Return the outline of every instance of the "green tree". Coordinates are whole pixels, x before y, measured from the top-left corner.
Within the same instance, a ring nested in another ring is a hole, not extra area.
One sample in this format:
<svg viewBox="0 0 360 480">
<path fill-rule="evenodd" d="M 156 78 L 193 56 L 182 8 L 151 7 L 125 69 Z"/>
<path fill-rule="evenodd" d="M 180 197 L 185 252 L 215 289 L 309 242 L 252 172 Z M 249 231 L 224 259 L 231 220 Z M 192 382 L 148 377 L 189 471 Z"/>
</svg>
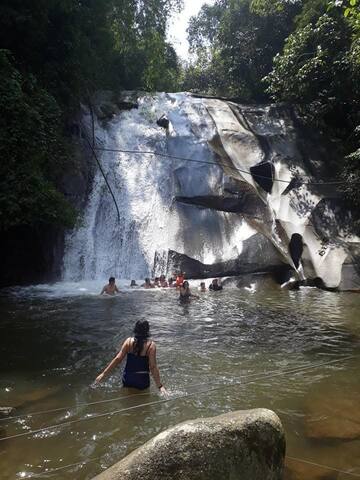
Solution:
<svg viewBox="0 0 360 480">
<path fill-rule="evenodd" d="M 0 50 L 0 107 L 2 114 L 0 118 L 0 155 L 2 159 L 0 166 L 0 230 L 5 230 L 18 225 L 33 225 L 37 223 L 45 223 L 72 226 L 76 215 L 63 196 L 56 188 L 56 179 L 64 165 L 65 149 L 61 134 L 61 112 L 54 98 L 38 86 L 35 78 L 31 75 L 24 77 L 13 65 L 6 51 Z"/>
<path fill-rule="evenodd" d="M 291 31 L 293 20 L 298 10 L 297 4 L 284 2 L 281 8 L 272 9 L 265 14 L 259 3 L 255 5 L 249 0 L 229 0 L 216 2 L 213 6 L 203 6 L 198 16 L 191 20 L 189 28 L 189 41 L 192 51 L 196 54 L 199 65 L 195 62 L 190 65 L 190 72 L 193 77 L 195 72 L 205 71 L 205 75 L 197 75 L 198 80 L 209 79 L 208 92 L 237 97 L 245 100 L 256 101 L 261 101 L 267 98 L 264 88 L 261 82 L 262 77 L 271 71 L 274 56 L 282 47 L 286 38 Z"/>
</svg>

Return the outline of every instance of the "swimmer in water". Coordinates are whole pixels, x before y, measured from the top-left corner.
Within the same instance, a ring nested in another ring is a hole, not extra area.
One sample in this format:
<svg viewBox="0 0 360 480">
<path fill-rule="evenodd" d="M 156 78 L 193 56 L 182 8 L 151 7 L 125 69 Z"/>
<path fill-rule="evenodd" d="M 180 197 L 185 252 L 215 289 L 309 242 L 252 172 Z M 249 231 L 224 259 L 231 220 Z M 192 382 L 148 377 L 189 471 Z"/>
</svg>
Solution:
<svg viewBox="0 0 360 480">
<path fill-rule="evenodd" d="M 131 287 L 138 287 L 138 286 L 135 280 L 131 280 L 130 288 Z"/>
<path fill-rule="evenodd" d="M 180 288 L 180 294 L 179 299 L 181 303 L 190 303 L 192 297 L 193 298 L 199 298 L 198 296 L 191 293 L 188 281 L 184 281 L 181 287 Z"/>
<path fill-rule="evenodd" d="M 144 320 L 140 320 L 136 322 L 134 330 L 134 337 L 130 337 L 125 340 L 119 352 L 103 371 L 98 376 L 94 382 L 100 383 L 103 379 L 107 375 L 126 358 L 126 363 L 122 379 L 123 386 L 143 390 L 149 388 L 150 384 L 150 372 L 157 387 L 162 394 L 166 395 L 167 392 L 160 379 L 160 373 L 157 366 L 156 355 L 156 345 L 154 341 L 150 339 L 150 327 L 148 321 Z"/>
<path fill-rule="evenodd" d="M 202 292 L 206 292 L 206 286 L 205 282 L 201 282 L 200 285 L 199 291 Z"/>
<path fill-rule="evenodd" d="M 152 284 L 149 278 L 145 278 L 145 283 L 141 285 L 143 286 L 142 287 L 146 289 L 155 288 L 154 285 L 155 284 Z"/>
<path fill-rule="evenodd" d="M 162 288 L 166 288 L 169 287 L 168 282 L 166 280 L 165 275 L 161 275 L 159 279 L 159 281 L 160 285 L 158 285 Z"/>
<path fill-rule="evenodd" d="M 114 276 L 109 278 L 109 283 L 103 287 L 103 288 L 100 294 L 101 295 L 105 294 L 110 295 L 115 295 L 115 293 L 119 293 L 119 290 L 117 286 L 116 285 Z"/>
<path fill-rule="evenodd" d="M 213 279 L 213 280 L 209 287 L 209 290 L 215 291 L 219 291 L 223 290 L 223 289 L 222 285 L 218 282 L 218 279 Z"/>
</svg>

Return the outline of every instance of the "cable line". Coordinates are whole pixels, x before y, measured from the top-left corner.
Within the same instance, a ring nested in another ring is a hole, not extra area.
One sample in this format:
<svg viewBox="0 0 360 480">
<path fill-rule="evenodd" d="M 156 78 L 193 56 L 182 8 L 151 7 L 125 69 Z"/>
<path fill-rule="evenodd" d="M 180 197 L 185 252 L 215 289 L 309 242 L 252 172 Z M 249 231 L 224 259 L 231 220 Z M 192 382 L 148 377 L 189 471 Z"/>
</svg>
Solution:
<svg viewBox="0 0 360 480">
<path fill-rule="evenodd" d="M 360 474 L 354 473 L 347 470 L 338 469 L 334 467 L 321 464 L 307 460 L 294 457 L 286 455 L 285 459 L 288 459 L 302 463 L 314 466 L 339 473 L 358 478 L 360 478 Z M 82 461 L 75 463 L 70 464 L 55 468 L 39 473 L 31 473 L 28 478 L 38 478 L 47 475 L 69 468 L 81 465 L 86 465 L 92 463 L 101 459 L 103 457 L 95 457 L 97 458 L 92 458 Z"/>
<path fill-rule="evenodd" d="M 55 472 L 61 471 L 66 469 L 69 468 L 81 465 L 86 465 L 93 462 L 100 460 L 102 457 L 97 457 L 93 458 L 90 458 L 86 460 L 70 464 L 55 468 L 43 471 L 44 472 L 38 473 L 32 473 L 27 477 L 22 477 L 25 478 L 36 478 L 42 477 L 53 474 Z"/>
<path fill-rule="evenodd" d="M 286 458 L 292 460 L 302 463 L 307 464 L 329 470 L 339 473 L 342 473 L 351 476 L 360 478 L 360 474 L 340 469 L 338 469 L 334 467 L 328 466 L 314 462 L 308 460 L 302 459 L 296 457 L 288 456 L 287 454 Z"/>
<path fill-rule="evenodd" d="M 160 157 L 169 158 L 190 162 L 203 164 L 214 165 L 220 168 L 222 167 L 219 163 L 205 160 L 193 159 L 164 153 L 155 151 L 148 151 L 132 150 L 120 149 L 101 147 L 94 147 L 94 150 L 101 151 L 119 153 L 124 153 L 144 155 L 152 155 Z M 271 177 L 258 174 L 254 174 L 249 171 L 235 167 L 235 166 L 226 165 L 226 168 L 228 168 L 250 176 L 265 179 L 269 181 Z M 331 182 L 302 182 L 302 185 L 339 185 L 346 184 L 346 181 L 335 181 Z M 297 177 L 294 177 L 290 180 L 272 178 L 272 181 L 276 182 L 280 182 L 284 183 L 289 184 L 295 179 L 301 181 L 301 176 Z"/>
<path fill-rule="evenodd" d="M 91 114 L 92 122 L 92 141 L 91 143 L 86 133 L 86 130 L 81 122 L 79 122 L 84 132 L 82 132 L 96 162 L 104 179 L 112 198 L 116 208 L 118 220 L 120 223 L 120 214 L 117 202 L 114 194 L 103 169 L 100 161 L 96 153 L 97 147 L 96 148 L 94 123 L 93 110 L 91 104 L 89 106 Z"/>
<path fill-rule="evenodd" d="M 136 393 L 124 396 L 115 397 L 108 399 L 91 402 L 83 402 L 72 406 L 60 407 L 53 409 L 38 411 L 17 415 L 10 416 L 0 419 L 0 422 L 5 422 L 11 420 L 15 420 L 23 418 L 64 411 L 73 410 L 84 407 L 96 405 L 113 402 L 134 397 L 145 396 L 149 395 L 149 391 L 144 393 Z M 282 371 L 283 374 L 292 373 L 297 373 L 297 371 L 304 371 L 318 367 L 335 363 L 349 359 L 354 358 L 354 356 L 348 356 L 341 359 L 336 359 L 312 365 L 293 367 L 287 370 L 286 369 Z M 204 383 L 199 383 L 187 385 L 186 388 L 199 387 L 203 386 L 216 385 L 230 386 L 235 385 L 243 385 L 242 382 L 223 384 L 219 384 L 219 382 L 208 382 Z M 278 370 L 273 370 L 268 372 L 256 373 L 244 375 L 240 378 L 245 379 L 250 378 L 255 376 L 264 375 L 276 376 L 278 374 Z"/>
<path fill-rule="evenodd" d="M 39 433 L 48 430 L 53 430 L 57 428 L 74 424 L 98 418 L 108 417 L 125 412 L 153 405 L 166 403 L 191 397 L 219 390 L 236 386 L 241 386 L 261 380 L 273 378 L 277 376 L 290 374 L 292 373 L 297 374 L 312 369 L 316 368 L 319 366 L 332 364 L 347 360 L 355 357 L 354 355 L 343 358 L 308 366 L 303 368 L 299 367 L 286 371 L 281 371 L 270 375 L 266 373 L 262 376 L 248 382 L 236 382 L 228 384 L 217 384 L 218 386 L 199 392 L 193 392 L 189 394 L 186 394 L 171 398 L 167 398 L 163 399 L 136 405 L 129 407 L 104 413 L 91 415 L 78 419 L 64 422 L 16 434 L 3 437 L 0 438 L 0 442 L 6 440 L 18 438 Z"/>
</svg>

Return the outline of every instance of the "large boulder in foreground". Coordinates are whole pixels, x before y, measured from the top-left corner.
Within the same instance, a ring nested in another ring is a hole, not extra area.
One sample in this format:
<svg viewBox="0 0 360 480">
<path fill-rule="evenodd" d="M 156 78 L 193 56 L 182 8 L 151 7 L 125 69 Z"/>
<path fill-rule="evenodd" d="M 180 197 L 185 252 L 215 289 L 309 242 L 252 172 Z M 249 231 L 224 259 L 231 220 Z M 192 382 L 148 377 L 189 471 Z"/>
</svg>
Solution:
<svg viewBox="0 0 360 480">
<path fill-rule="evenodd" d="M 96 477 L 96 480 L 225 480 L 280 480 L 282 476 L 285 451 L 285 436 L 280 420 L 274 412 L 266 409 L 256 409 L 245 411 L 237 411 L 211 418 L 198 419 L 182 423 L 161 433 L 136 450 L 119 462 Z"/>
</svg>

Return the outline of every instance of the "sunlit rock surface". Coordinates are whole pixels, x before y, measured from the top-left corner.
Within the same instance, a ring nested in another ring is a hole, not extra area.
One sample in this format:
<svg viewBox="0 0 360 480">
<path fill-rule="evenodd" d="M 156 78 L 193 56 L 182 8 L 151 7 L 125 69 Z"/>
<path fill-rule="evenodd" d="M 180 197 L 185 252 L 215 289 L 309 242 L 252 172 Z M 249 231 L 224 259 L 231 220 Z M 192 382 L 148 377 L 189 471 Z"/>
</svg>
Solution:
<svg viewBox="0 0 360 480">
<path fill-rule="evenodd" d="M 229 480 L 233 479 L 252 480 L 281 480 L 285 451 L 285 439 L 283 429 L 279 419 L 272 411 L 264 409 L 244 411 L 237 411 L 211 418 L 198 419 L 182 423 L 161 433 L 110 468 L 96 477 L 96 480 L 210 480 Z"/>
<path fill-rule="evenodd" d="M 360 289 L 360 239 L 352 234 L 350 217 L 341 204 L 338 185 L 323 183 L 336 181 L 337 151 L 314 131 L 305 131 L 290 108 L 279 106 L 243 106 L 217 99 L 195 98 L 187 94 L 167 94 L 147 95 L 128 92 L 116 98 L 107 91 L 96 98 L 95 135 L 99 158 L 120 210 L 120 219 L 100 171 L 95 174 L 86 208 L 77 228 L 67 235 L 62 277 L 67 280 L 93 279 L 113 275 L 124 278 L 137 278 L 164 273 L 169 275 L 174 267 L 173 253 L 193 261 L 190 272 L 199 277 L 228 275 L 271 270 L 273 266 L 280 267 L 285 264 L 292 268 L 294 279 L 306 284 L 309 279 L 328 289 Z M 84 115 L 83 122 L 91 130 L 91 117 L 90 113 Z M 255 254 L 248 263 L 249 245 L 253 245 Z M 259 242 L 262 254 L 255 247 Z"/>
</svg>

